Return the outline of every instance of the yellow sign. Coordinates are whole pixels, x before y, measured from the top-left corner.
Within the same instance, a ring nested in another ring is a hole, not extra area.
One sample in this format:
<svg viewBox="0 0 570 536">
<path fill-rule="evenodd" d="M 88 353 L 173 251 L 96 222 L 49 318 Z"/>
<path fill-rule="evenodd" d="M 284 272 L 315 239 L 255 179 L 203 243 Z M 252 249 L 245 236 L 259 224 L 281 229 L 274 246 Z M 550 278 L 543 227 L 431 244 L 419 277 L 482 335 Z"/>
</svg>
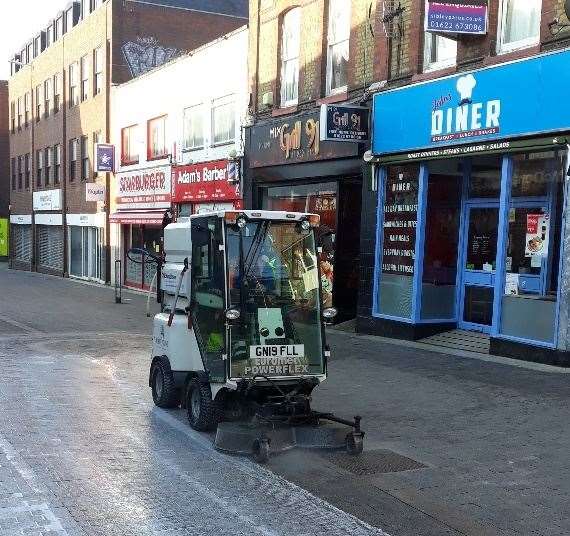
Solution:
<svg viewBox="0 0 570 536">
<path fill-rule="evenodd" d="M 0 219 L 0 257 L 7 257 L 9 252 L 8 243 L 8 219 Z"/>
<path fill-rule="evenodd" d="M 290 158 L 292 152 L 302 150 L 302 122 L 297 120 L 292 128 L 289 123 L 285 123 L 280 129 L 279 141 L 281 149 L 285 154 L 286 159 Z M 309 119 L 305 122 L 306 144 L 306 149 L 314 155 L 318 155 L 320 151 L 319 126 L 319 122 L 313 119 Z"/>
</svg>

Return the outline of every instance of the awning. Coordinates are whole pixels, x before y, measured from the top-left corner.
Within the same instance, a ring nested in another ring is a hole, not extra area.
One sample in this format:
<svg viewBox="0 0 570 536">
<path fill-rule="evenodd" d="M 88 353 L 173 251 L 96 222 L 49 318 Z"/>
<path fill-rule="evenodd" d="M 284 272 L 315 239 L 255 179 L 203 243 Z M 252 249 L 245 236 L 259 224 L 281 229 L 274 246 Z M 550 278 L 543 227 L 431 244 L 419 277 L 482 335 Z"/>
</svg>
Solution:
<svg viewBox="0 0 570 536">
<path fill-rule="evenodd" d="M 116 212 L 111 214 L 109 220 L 111 223 L 130 224 L 162 225 L 164 213 L 163 211 L 154 211 L 152 212 Z"/>
</svg>

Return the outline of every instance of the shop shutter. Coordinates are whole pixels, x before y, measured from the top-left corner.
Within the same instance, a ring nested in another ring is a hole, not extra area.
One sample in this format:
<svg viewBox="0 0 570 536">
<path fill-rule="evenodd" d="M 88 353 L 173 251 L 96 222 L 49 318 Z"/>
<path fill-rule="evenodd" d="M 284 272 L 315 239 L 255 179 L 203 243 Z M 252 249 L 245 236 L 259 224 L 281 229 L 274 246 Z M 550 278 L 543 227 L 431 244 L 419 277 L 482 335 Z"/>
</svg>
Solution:
<svg viewBox="0 0 570 536">
<path fill-rule="evenodd" d="M 37 233 L 38 261 L 39 266 L 60 271 L 63 271 L 63 230 L 61 226 L 37 226 Z"/>
<path fill-rule="evenodd" d="M 11 232 L 11 237 L 13 250 L 13 259 L 24 262 L 30 262 L 32 255 L 31 225 L 12 225 Z"/>
</svg>

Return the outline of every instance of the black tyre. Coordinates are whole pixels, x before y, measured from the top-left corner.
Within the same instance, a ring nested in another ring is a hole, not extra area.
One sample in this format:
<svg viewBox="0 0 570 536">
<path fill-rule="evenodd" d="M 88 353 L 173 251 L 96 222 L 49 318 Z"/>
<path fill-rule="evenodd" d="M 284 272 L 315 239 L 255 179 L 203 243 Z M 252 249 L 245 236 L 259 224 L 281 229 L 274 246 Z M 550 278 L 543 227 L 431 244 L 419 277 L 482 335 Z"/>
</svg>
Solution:
<svg viewBox="0 0 570 536">
<path fill-rule="evenodd" d="M 264 464 L 268 462 L 270 454 L 270 441 L 266 438 L 261 438 L 255 440 L 253 444 L 252 454 L 255 461 L 260 464 Z"/>
<path fill-rule="evenodd" d="M 198 431 L 210 431 L 216 428 L 219 421 L 219 411 L 218 404 L 212 400 L 210 385 L 201 383 L 197 378 L 193 378 L 189 383 L 186 393 L 186 404 L 188 420 L 192 428 Z"/>
<path fill-rule="evenodd" d="M 168 359 L 163 355 L 154 361 L 152 366 L 150 375 L 153 400 L 156 406 L 163 408 L 174 408 L 180 405 L 180 398 L 178 390 L 176 389 L 173 376 Z"/>
</svg>

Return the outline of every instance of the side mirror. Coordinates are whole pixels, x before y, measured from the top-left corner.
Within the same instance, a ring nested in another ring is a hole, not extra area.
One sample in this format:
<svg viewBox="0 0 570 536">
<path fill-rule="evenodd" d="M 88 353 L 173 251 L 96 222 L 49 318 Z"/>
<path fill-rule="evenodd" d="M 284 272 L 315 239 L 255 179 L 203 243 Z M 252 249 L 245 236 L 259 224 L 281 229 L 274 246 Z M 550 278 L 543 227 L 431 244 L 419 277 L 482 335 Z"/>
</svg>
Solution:
<svg viewBox="0 0 570 536">
<path fill-rule="evenodd" d="M 241 313 L 239 309 L 233 308 L 231 308 L 226 310 L 225 314 L 226 320 L 230 323 L 232 323 L 240 319 L 241 315 Z"/>
<path fill-rule="evenodd" d="M 334 320 L 338 314 L 338 310 L 333 307 L 329 307 L 331 308 L 325 308 L 322 313 L 323 319 L 324 319 L 325 325 L 332 325 L 334 321 Z"/>
</svg>

